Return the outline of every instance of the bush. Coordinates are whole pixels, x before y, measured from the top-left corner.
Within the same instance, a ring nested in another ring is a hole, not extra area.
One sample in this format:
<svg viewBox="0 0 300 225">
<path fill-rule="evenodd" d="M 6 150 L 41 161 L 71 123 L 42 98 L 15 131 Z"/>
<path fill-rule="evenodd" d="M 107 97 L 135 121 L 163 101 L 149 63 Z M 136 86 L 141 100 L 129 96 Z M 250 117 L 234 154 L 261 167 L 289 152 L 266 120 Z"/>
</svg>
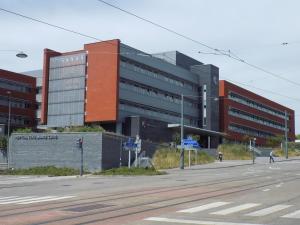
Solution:
<svg viewBox="0 0 300 225">
<path fill-rule="evenodd" d="M 39 175 L 58 176 L 64 176 L 77 175 L 79 174 L 79 170 L 70 168 L 59 168 L 52 166 L 47 166 L 45 167 L 34 167 L 26 169 L 20 169 L 12 170 L 12 169 L 0 171 L 0 175 Z"/>
<path fill-rule="evenodd" d="M 161 148 L 162 149 L 157 149 L 153 157 L 152 161 L 156 169 L 164 169 L 175 168 L 179 167 L 180 154 L 180 150 L 179 149 Z M 204 164 L 214 162 L 214 158 L 210 156 L 206 153 L 201 151 L 196 154 L 193 152 L 191 152 L 191 165 L 202 164 Z M 188 159 L 189 161 L 188 155 L 188 151 L 185 151 L 185 155 L 184 159 L 185 165 L 188 165 Z"/>
<path fill-rule="evenodd" d="M 63 128 L 58 128 L 57 132 L 101 132 L 106 131 L 100 126 L 71 126 L 73 127 Z"/>
<path fill-rule="evenodd" d="M 250 160 L 252 157 L 251 153 L 248 149 L 247 146 L 240 144 L 222 144 L 218 146 L 218 151 L 222 152 L 223 154 L 223 159 L 228 160 Z"/>
<path fill-rule="evenodd" d="M 15 133 L 32 133 L 32 128 L 19 128 L 17 129 L 16 129 L 12 132 Z"/>
<path fill-rule="evenodd" d="M 154 168 L 134 168 L 122 167 L 120 168 L 114 168 L 109 170 L 105 170 L 100 172 L 92 173 L 95 175 L 117 175 L 132 176 L 136 176 L 145 175 L 149 176 L 156 175 L 162 175 L 167 173 L 160 171 L 158 171 Z"/>
</svg>

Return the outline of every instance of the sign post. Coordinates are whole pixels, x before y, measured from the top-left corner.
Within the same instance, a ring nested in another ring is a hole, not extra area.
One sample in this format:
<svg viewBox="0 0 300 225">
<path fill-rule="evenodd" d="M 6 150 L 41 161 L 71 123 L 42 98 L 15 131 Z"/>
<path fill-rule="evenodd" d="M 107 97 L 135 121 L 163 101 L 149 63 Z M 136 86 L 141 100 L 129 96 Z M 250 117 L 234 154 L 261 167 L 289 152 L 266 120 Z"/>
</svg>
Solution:
<svg viewBox="0 0 300 225">
<path fill-rule="evenodd" d="M 83 137 L 78 139 L 77 139 L 76 143 L 78 148 L 80 149 L 80 156 L 81 154 L 80 163 L 80 176 L 84 175 L 83 174 Z"/>
<path fill-rule="evenodd" d="M 187 150 L 189 151 L 189 167 L 191 167 L 191 150 L 196 150 L 200 149 L 200 147 L 199 143 L 190 136 L 188 137 L 186 138 L 188 139 L 183 139 L 181 142 L 180 148 L 184 148 L 182 149 Z"/>
</svg>

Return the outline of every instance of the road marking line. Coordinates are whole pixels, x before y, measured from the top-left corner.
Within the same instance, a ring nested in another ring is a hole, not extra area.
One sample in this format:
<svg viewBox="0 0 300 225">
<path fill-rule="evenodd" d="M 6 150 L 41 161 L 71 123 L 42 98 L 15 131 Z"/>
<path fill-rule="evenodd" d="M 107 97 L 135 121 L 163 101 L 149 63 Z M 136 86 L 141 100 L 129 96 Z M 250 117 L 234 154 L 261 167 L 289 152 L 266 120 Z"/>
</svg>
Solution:
<svg viewBox="0 0 300 225">
<path fill-rule="evenodd" d="M 220 215 L 226 215 L 238 212 L 244 210 L 255 207 L 260 205 L 262 204 L 252 203 L 246 203 L 248 204 L 244 204 L 234 207 L 230 208 L 215 212 L 209 214 Z"/>
<path fill-rule="evenodd" d="M 46 199 L 55 197 L 57 196 L 47 196 L 43 197 L 31 196 L 27 196 L 29 197 L 25 197 L 12 199 L 6 201 L 2 201 L 0 202 L 1 206 L 3 204 L 8 204 L 19 203 L 29 201 L 40 199 Z"/>
<path fill-rule="evenodd" d="M 28 204 L 37 203 L 51 201 L 61 200 L 63 199 L 72 198 L 76 196 L 62 196 L 64 197 L 59 197 L 46 199 L 38 200 L 29 201 L 28 203 L 28 201 L 20 203 L 18 204 Z"/>
<path fill-rule="evenodd" d="M 206 225 L 264 225 L 262 224 L 258 224 L 240 223 L 223 222 L 205 221 L 194 220 L 178 219 L 173 219 L 158 217 L 150 217 L 145 219 L 143 219 L 149 221 L 166 222 L 171 223 L 188 224 Z"/>
<path fill-rule="evenodd" d="M 294 212 L 286 215 L 280 217 L 287 218 L 294 218 L 299 219 L 300 217 L 300 210 L 298 210 Z"/>
<path fill-rule="evenodd" d="M 205 210 L 214 208 L 222 206 L 229 204 L 231 203 L 229 202 L 215 202 L 213 203 L 207 204 L 196 207 L 191 208 L 178 211 L 176 212 L 189 213 L 193 213 L 203 211 Z"/>
<path fill-rule="evenodd" d="M 262 191 L 266 192 L 272 190 L 270 189 L 265 189 Z"/>
<path fill-rule="evenodd" d="M 255 216 L 255 217 L 268 215 L 282 210 L 288 208 L 292 206 L 293 205 L 274 205 L 274 206 L 262 209 L 245 215 L 248 216 Z"/>
<path fill-rule="evenodd" d="M 7 197 L 0 197 L 0 200 L 9 199 L 17 198 L 19 196 L 11 196 Z"/>
</svg>

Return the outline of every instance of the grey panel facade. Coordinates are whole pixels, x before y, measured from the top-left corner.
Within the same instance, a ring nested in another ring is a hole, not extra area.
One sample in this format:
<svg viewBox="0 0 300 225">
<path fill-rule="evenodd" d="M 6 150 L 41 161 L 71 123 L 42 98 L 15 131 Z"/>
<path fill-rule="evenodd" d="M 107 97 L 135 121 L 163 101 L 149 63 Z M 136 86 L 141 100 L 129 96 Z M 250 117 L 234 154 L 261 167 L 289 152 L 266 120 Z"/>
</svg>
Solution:
<svg viewBox="0 0 300 225">
<path fill-rule="evenodd" d="M 48 107 L 48 126 L 51 127 L 79 126 L 84 125 L 84 104 L 85 90 L 86 68 L 86 53 L 78 53 L 76 54 L 63 56 L 51 57 L 50 61 L 49 76 L 49 84 Z"/>
</svg>

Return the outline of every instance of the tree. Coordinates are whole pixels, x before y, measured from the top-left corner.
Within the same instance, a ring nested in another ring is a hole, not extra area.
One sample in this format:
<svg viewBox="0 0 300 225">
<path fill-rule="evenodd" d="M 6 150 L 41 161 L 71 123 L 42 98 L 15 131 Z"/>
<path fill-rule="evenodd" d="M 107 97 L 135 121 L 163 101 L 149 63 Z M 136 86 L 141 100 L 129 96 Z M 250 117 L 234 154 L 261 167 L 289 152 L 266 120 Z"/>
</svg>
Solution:
<svg viewBox="0 0 300 225">
<path fill-rule="evenodd" d="M 296 137 L 297 140 L 300 140 L 300 134 L 297 134 Z"/>
<path fill-rule="evenodd" d="M 177 132 L 172 135 L 172 141 L 175 143 L 177 144 L 175 145 L 179 145 L 181 141 L 180 138 L 181 138 L 179 133 Z"/>
<path fill-rule="evenodd" d="M 3 150 L 5 149 L 6 151 L 7 145 L 7 137 L 2 136 L 1 138 L 0 136 L 0 149 Z"/>
<path fill-rule="evenodd" d="M 274 136 L 267 138 L 266 145 L 270 147 L 278 147 L 282 142 L 284 138 L 282 135 L 277 135 L 275 136 Z"/>
</svg>

